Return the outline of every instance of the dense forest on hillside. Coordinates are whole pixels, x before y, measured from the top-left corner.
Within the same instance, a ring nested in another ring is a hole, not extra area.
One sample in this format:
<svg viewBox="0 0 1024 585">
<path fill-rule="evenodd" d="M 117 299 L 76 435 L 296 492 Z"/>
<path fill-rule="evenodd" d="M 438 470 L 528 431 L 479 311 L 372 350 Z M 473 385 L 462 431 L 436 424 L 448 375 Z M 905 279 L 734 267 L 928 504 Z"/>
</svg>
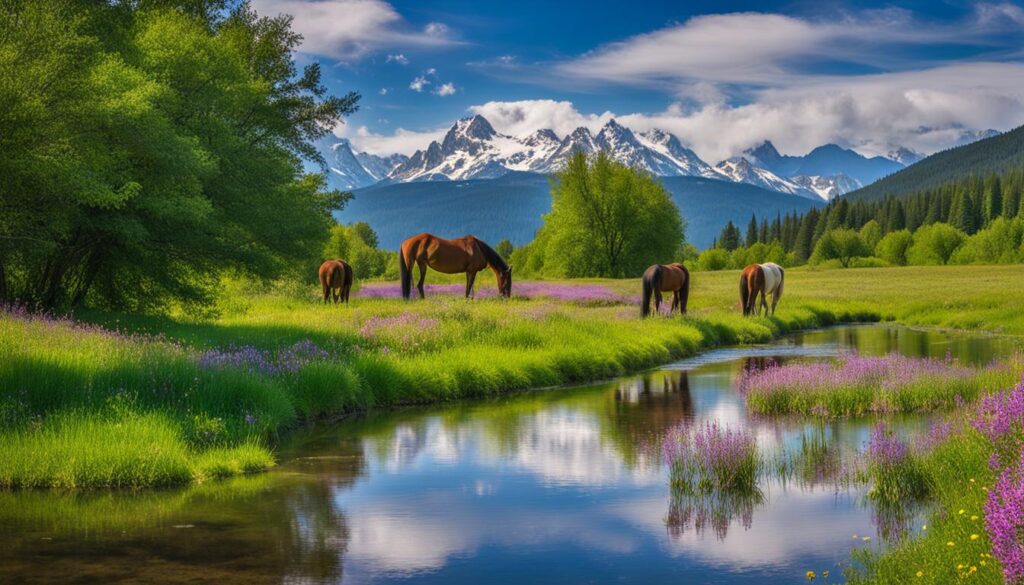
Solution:
<svg viewBox="0 0 1024 585">
<path fill-rule="evenodd" d="M 940 152 L 889 176 L 843 196 L 850 201 L 883 199 L 887 197 L 903 197 L 930 190 L 936 190 L 952 183 L 959 183 L 966 177 L 985 177 L 1002 174 L 1024 165 L 1024 127 L 1020 127 L 1003 134 Z"/>
</svg>

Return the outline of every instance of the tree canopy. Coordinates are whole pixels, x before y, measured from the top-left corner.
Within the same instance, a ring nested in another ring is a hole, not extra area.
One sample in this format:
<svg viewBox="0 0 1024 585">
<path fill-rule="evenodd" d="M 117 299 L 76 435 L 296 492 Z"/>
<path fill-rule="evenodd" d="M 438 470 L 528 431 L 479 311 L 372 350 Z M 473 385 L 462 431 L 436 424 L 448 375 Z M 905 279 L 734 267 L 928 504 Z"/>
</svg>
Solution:
<svg viewBox="0 0 1024 585">
<path fill-rule="evenodd" d="M 567 277 L 618 277 L 637 276 L 650 264 L 672 261 L 684 239 L 684 224 L 677 207 L 664 187 L 648 174 L 613 161 L 601 152 L 590 159 L 578 151 L 570 160 L 565 170 L 554 176 L 552 184 L 552 211 L 544 216 L 544 223 L 534 242 L 517 250 L 513 257 L 513 264 L 525 264 L 528 271 Z"/>
<path fill-rule="evenodd" d="M 100 304 L 138 309 L 163 306 L 167 301 L 206 303 L 220 275 L 228 271 L 271 278 L 317 256 L 331 222 L 330 211 L 342 205 L 348 195 L 328 190 L 322 175 L 303 173 L 303 159 L 322 162 L 312 144 L 356 108 L 359 95 L 328 96 L 317 64 L 298 69 L 292 55 L 301 38 L 290 29 L 290 17 L 259 18 L 245 2 L 229 10 L 225 3 L 207 0 L 86 2 L 75 0 L 43 0 L 5 3 L 0 15 L 0 176 L 0 298 L 52 307 L 74 305 L 88 299 Z"/>
</svg>

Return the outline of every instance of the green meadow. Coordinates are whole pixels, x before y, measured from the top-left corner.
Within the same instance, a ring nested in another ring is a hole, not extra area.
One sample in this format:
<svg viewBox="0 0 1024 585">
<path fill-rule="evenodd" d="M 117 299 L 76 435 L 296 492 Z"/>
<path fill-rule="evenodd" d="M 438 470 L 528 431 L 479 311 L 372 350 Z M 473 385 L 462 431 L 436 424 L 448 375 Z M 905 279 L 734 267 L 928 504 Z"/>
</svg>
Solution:
<svg viewBox="0 0 1024 585">
<path fill-rule="evenodd" d="M 694 273 L 689 315 L 639 319 L 638 280 L 591 280 L 542 283 L 553 288 L 599 285 L 613 292 L 613 299 L 479 298 L 437 295 L 407 303 L 393 298 L 362 298 L 357 290 L 349 306 L 321 305 L 315 288 L 258 292 L 237 284 L 228 286 L 213 316 L 159 315 L 147 316 L 84 311 L 73 318 L 46 318 L 13 312 L 0 314 L 0 441 L 9 446 L 0 452 L 0 485 L 7 487 L 149 486 L 188 483 L 259 471 L 272 465 L 275 439 L 305 420 L 390 405 L 446 401 L 603 379 L 647 368 L 715 346 L 764 342 L 788 332 L 846 322 L 894 321 L 910 325 L 978 330 L 1015 335 L 1024 333 L 1024 316 L 1018 307 L 1024 272 L 1015 266 L 788 271 L 785 295 L 774 317 L 743 318 L 736 309 L 737 273 Z M 477 289 L 494 286 L 484 277 Z"/>
</svg>

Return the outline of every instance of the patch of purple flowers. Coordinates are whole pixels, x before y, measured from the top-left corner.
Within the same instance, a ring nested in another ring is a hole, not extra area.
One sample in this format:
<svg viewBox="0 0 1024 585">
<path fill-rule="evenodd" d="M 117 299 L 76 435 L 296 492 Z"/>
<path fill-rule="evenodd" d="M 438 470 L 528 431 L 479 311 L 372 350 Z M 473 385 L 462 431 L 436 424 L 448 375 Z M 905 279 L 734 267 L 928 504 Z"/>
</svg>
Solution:
<svg viewBox="0 0 1024 585">
<path fill-rule="evenodd" d="M 525 281 L 513 283 L 513 296 L 530 299 L 541 298 L 580 303 L 606 303 L 610 304 L 630 302 L 630 298 L 616 293 L 607 287 L 599 284 L 571 284 L 535 281 Z M 371 298 L 401 298 L 401 289 L 399 283 L 369 283 L 362 286 L 359 291 L 360 296 Z M 428 284 L 424 287 L 427 295 L 441 295 L 464 296 L 466 287 L 462 284 Z M 474 290 L 474 295 L 483 298 L 489 298 L 498 296 L 497 290 L 493 286 L 479 285 Z"/>
<path fill-rule="evenodd" d="M 870 436 L 867 453 L 872 464 L 887 467 L 893 467 L 902 463 L 906 458 L 909 452 L 907 445 L 903 442 L 883 424 L 879 424 L 874 427 Z"/>
<path fill-rule="evenodd" d="M 992 542 L 993 555 L 1001 562 L 1006 583 L 1019 583 L 1024 580 L 1024 450 L 1022 450 L 1016 465 L 1005 468 L 989 493 L 984 509 L 986 529 Z"/>
<path fill-rule="evenodd" d="M 258 349 L 252 346 L 231 347 L 224 349 L 214 349 L 203 352 L 199 357 L 199 366 L 205 368 L 222 368 L 227 367 L 240 369 L 251 373 L 268 376 L 297 372 L 310 363 L 328 359 L 330 355 L 308 339 L 299 341 L 275 353 L 270 351 Z"/>
<path fill-rule="evenodd" d="M 721 426 L 716 422 L 708 422 L 694 430 L 684 423 L 669 430 L 663 445 L 663 459 L 670 468 L 672 484 L 704 490 L 754 489 L 759 468 L 756 441 L 751 434 L 741 429 L 732 429 Z"/>
<path fill-rule="evenodd" d="M 989 394 L 981 397 L 978 402 L 977 411 L 972 420 L 972 425 L 990 440 L 997 444 L 1002 442 L 1011 432 L 1020 435 L 1024 425 L 1024 380 L 1011 390 Z"/>
<path fill-rule="evenodd" d="M 849 354 L 840 357 L 834 362 L 795 363 L 783 366 L 771 366 L 757 370 L 745 370 L 740 378 L 739 389 L 745 393 L 770 393 L 778 390 L 797 391 L 813 391 L 823 388 L 835 388 L 862 385 L 876 385 L 889 389 L 908 385 L 923 376 L 965 377 L 971 374 L 971 370 L 956 363 L 949 357 L 943 360 L 928 358 L 912 358 L 895 353 L 880 357 L 861 356 L 857 354 Z"/>
<path fill-rule="evenodd" d="M 435 328 L 439 323 L 437 319 L 420 317 L 418 314 L 406 312 L 396 316 L 388 317 L 373 316 L 362 324 L 360 329 L 360 333 L 363 337 L 370 338 L 374 338 L 390 332 L 396 328 L 410 327 L 419 331 L 429 330 Z"/>
</svg>

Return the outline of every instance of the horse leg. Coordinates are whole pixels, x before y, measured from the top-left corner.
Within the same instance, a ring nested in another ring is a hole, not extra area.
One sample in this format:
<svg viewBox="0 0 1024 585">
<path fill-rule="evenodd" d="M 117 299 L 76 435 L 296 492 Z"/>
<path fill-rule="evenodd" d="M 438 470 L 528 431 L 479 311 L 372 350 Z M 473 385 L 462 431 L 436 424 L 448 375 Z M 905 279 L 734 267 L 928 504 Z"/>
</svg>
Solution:
<svg viewBox="0 0 1024 585">
<path fill-rule="evenodd" d="M 335 288 L 337 289 L 333 289 L 333 298 L 334 304 L 338 304 L 339 301 L 341 297 L 341 293 L 340 288 Z"/>
<path fill-rule="evenodd" d="M 465 295 L 467 299 L 472 298 L 474 285 L 475 281 L 476 272 L 472 271 L 467 271 L 466 276 L 467 279 L 466 284 L 466 291 Z"/>
<path fill-rule="evenodd" d="M 761 307 L 758 310 L 759 316 L 763 308 L 764 316 L 768 317 L 768 306 L 766 300 L 766 293 L 763 288 L 760 294 L 760 303 Z"/>
<path fill-rule="evenodd" d="M 424 285 L 426 272 L 427 270 L 426 265 L 424 261 L 418 261 L 420 276 L 417 286 L 418 291 L 421 299 L 425 299 Z"/>
<path fill-rule="evenodd" d="M 671 313 L 675 312 L 675 311 L 679 304 L 679 295 L 678 291 L 673 291 L 673 298 L 671 307 L 670 312 Z"/>
<path fill-rule="evenodd" d="M 655 287 L 654 294 L 655 313 L 660 313 L 660 306 L 662 302 L 662 296 L 660 290 Z"/>
<path fill-rule="evenodd" d="M 329 303 L 330 293 L 330 289 L 328 285 L 324 284 L 322 287 L 323 291 L 323 301 L 324 305 Z"/>
<path fill-rule="evenodd" d="M 772 294 L 771 314 L 774 316 L 776 307 L 779 299 L 779 296 L 777 292 Z"/>
</svg>

